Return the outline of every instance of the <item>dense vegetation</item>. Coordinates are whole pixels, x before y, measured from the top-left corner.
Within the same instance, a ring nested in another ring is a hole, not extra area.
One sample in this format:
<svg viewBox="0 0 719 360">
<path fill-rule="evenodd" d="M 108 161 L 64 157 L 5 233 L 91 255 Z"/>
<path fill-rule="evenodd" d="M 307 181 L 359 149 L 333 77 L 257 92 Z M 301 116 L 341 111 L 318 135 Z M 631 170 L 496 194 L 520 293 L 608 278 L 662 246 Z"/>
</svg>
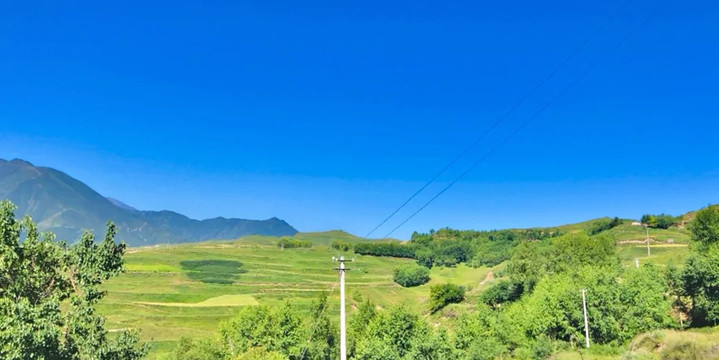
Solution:
<svg viewBox="0 0 719 360">
<path fill-rule="evenodd" d="M 429 275 L 430 269 L 415 263 L 405 264 L 394 269 L 393 275 L 393 280 L 398 284 L 404 287 L 409 287 L 418 286 L 427 283 L 430 279 Z"/>
<path fill-rule="evenodd" d="M 358 254 L 378 256 L 386 256 L 404 258 L 414 258 L 414 248 L 410 246 L 407 246 L 395 241 L 391 242 L 383 242 L 379 243 L 365 242 L 354 245 L 354 252 Z"/>
<path fill-rule="evenodd" d="M 592 222 L 589 227 L 587 231 L 590 235 L 595 235 L 607 230 L 611 229 L 620 225 L 624 222 L 616 216 L 612 219 L 602 219 Z"/>
<path fill-rule="evenodd" d="M 682 309 L 688 312 L 693 325 L 698 326 L 715 325 L 719 324 L 719 208 L 709 208 L 698 212 L 690 227 L 693 237 L 693 243 L 694 253 L 687 261 L 683 271 L 679 275 L 679 285 L 677 289 L 678 303 L 682 305 Z"/>
<path fill-rule="evenodd" d="M 665 214 L 654 215 L 650 214 L 646 214 L 642 216 L 640 221 L 644 224 L 651 228 L 668 229 L 669 227 L 677 225 L 681 222 L 681 218 Z"/>
<path fill-rule="evenodd" d="M 458 303 L 464 300 L 465 288 L 456 284 L 448 283 L 431 286 L 430 291 L 430 303 L 429 308 L 432 313 L 436 312 L 449 304 Z"/>
<path fill-rule="evenodd" d="M 352 250 L 353 246 L 349 243 L 345 241 L 340 240 L 336 240 L 331 243 L 331 247 L 332 249 L 340 251 L 345 252 Z"/>
<path fill-rule="evenodd" d="M 307 240 L 302 240 L 294 238 L 282 238 L 278 241 L 277 246 L 280 248 L 311 248 L 312 246 L 312 242 Z"/>
<path fill-rule="evenodd" d="M 138 359 L 144 356 L 146 348 L 137 346 L 138 336 L 137 332 L 121 331 L 118 336 L 109 337 L 104 325 L 104 318 L 97 314 L 94 307 L 106 294 L 98 288 L 104 281 L 123 272 L 123 256 L 126 246 L 114 243 L 115 227 L 109 222 L 106 237 L 99 243 L 95 243 L 93 235 L 86 232 L 77 244 L 70 246 L 62 242 L 55 242 L 53 234 L 41 234 L 30 218 L 17 221 L 14 216 L 14 206 L 8 202 L 1 202 L 0 207 L 0 342 L 0 358 L 9 360 L 34 359 L 96 359 L 103 360 Z"/>
<path fill-rule="evenodd" d="M 523 240 L 541 240 L 559 236 L 561 232 L 555 229 L 500 230 L 496 231 L 463 231 L 444 228 L 437 231 L 433 230 L 426 234 L 414 233 L 408 243 L 390 242 L 375 243 L 367 242 L 355 245 L 354 251 L 359 254 L 367 255 L 412 258 L 416 259 L 418 264 L 430 268 L 434 266 L 454 266 L 461 263 L 466 263 L 472 266 L 494 266 L 510 258 L 511 249 Z"/>
<path fill-rule="evenodd" d="M 350 316 L 350 359 L 449 359 L 544 358 L 558 351 L 579 346 L 585 341 L 583 328 L 582 291 L 586 291 L 590 342 L 617 349 L 639 334 L 661 329 L 682 328 L 680 318 L 689 320 L 684 325 L 699 326 L 719 323 L 719 231 L 719 210 L 701 210 L 691 226 L 694 254 L 688 259 L 683 271 L 670 267 L 664 270 L 650 263 L 637 268 L 620 266 L 614 240 L 600 232 L 594 237 L 585 232 L 573 233 L 540 241 L 521 241 L 513 251 L 506 268 L 505 277 L 481 296 L 475 312 L 459 312 L 451 334 L 442 329 L 433 329 L 422 316 L 403 307 L 379 310 L 367 302 Z M 228 340 L 221 329 L 222 346 L 284 359 L 296 359 L 301 347 L 292 347 L 300 340 L 280 341 L 251 341 L 255 335 L 239 330 L 250 326 L 235 325 L 228 327 L 245 335 L 236 343 Z M 447 283 L 431 286 L 428 311 L 433 313 L 452 303 L 464 301 L 465 288 Z M 700 358 L 706 351 L 685 344 L 666 351 L 672 356 Z M 328 337 L 333 331 L 323 331 L 313 341 L 319 341 L 328 354 L 335 354 L 336 339 Z M 277 317 L 272 323 L 295 324 L 298 329 L 315 322 L 316 318 L 302 320 Z M 262 316 L 256 315 L 245 323 L 263 323 Z M 242 312 L 271 311 L 252 308 Z M 296 333 L 309 336 L 306 329 Z M 329 329 L 332 325 L 327 323 L 321 329 Z M 643 341 L 656 341 L 651 336 Z M 293 335 L 282 339 L 297 339 Z M 432 236 L 432 241 L 443 241 Z"/>
</svg>

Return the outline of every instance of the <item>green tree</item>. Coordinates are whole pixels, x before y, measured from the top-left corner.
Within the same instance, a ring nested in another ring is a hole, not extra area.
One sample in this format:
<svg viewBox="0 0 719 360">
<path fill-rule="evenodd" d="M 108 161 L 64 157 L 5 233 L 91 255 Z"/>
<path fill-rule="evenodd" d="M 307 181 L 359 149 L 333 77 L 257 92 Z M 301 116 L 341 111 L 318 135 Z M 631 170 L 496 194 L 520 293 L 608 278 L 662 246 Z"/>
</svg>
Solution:
<svg viewBox="0 0 719 360">
<path fill-rule="evenodd" d="M 430 311 L 433 313 L 441 309 L 451 303 L 459 303 L 464 299 L 465 289 L 464 287 L 450 283 L 433 285 L 430 289 Z"/>
<path fill-rule="evenodd" d="M 715 325 L 719 324 L 719 209 L 709 207 L 698 212 L 694 221 L 690 224 L 689 228 L 692 234 L 692 245 L 694 252 L 687 260 L 682 276 L 684 293 L 691 298 L 691 309 L 689 313 L 692 320 L 692 325 L 698 326 Z"/>
<path fill-rule="evenodd" d="M 701 251 L 708 248 L 713 245 L 719 244 L 719 207 L 708 207 L 708 208 L 701 210 L 697 213 L 695 218 L 689 225 L 689 229 L 692 234 L 692 239 L 694 242 L 694 246 L 698 246 L 697 250 Z"/>
<path fill-rule="evenodd" d="M 221 346 L 215 341 L 211 339 L 204 339 L 196 341 L 188 337 L 182 337 L 171 353 L 165 358 L 168 360 L 223 360 L 227 357 Z"/>
<path fill-rule="evenodd" d="M 318 302 L 312 304 L 312 323 L 308 329 L 311 342 L 306 345 L 307 349 L 305 355 L 306 359 L 325 360 L 336 359 L 339 355 L 339 338 L 338 340 L 339 329 L 334 323 L 330 321 L 327 310 L 328 302 L 328 298 L 326 294 L 322 294 Z"/>
<path fill-rule="evenodd" d="M 261 347 L 271 351 L 275 351 L 291 358 L 297 357 L 301 352 L 301 348 L 304 332 L 302 321 L 297 312 L 288 302 L 285 305 L 277 308 L 270 308 L 266 306 L 259 306 L 245 307 L 232 319 L 221 324 L 219 332 L 222 344 L 230 356 L 236 356 L 256 347 Z"/>
<path fill-rule="evenodd" d="M 411 287 L 421 285 L 427 283 L 430 279 L 429 275 L 430 269 L 412 262 L 408 264 L 402 265 L 394 269 L 394 276 L 393 278 L 396 283 L 404 287 Z"/>
<path fill-rule="evenodd" d="M 287 360 L 289 358 L 280 353 L 275 351 L 269 351 L 264 348 L 260 347 L 255 347 L 233 358 L 233 360 Z"/>
<path fill-rule="evenodd" d="M 348 356 L 354 359 L 357 347 L 357 343 L 362 339 L 365 339 L 369 324 L 374 320 L 377 315 L 377 312 L 374 304 L 368 300 L 359 305 L 357 311 L 352 314 L 349 318 L 348 325 L 348 337 L 347 341 L 348 351 Z"/>
<path fill-rule="evenodd" d="M 115 226 L 110 222 L 103 242 L 96 243 L 92 234 L 86 232 L 76 245 L 68 246 L 63 242 L 55 242 L 52 233 L 41 234 L 30 218 L 16 220 L 14 216 L 14 206 L 5 200 L 0 205 L 0 327 L 0 359 L 98 359 L 102 360 L 139 359 L 146 353 L 146 346 L 138 346 L 138 333 L 133 331 L 122 331 L 118 336 L 109 337 L 104 325 L 104 317 L 96 313 L 94 306 L 106 293 L 99 288 L 102 282 L 123 272 L 123 256 L 127 245 L 114 243 Z"/>
<path fill-rule="evenodd" d="M 421 339 L 431 339 L 430 329 L 427 323 L 416 314 L 403 306 L 395 306 L 385 312 L 377 313 L 372 317 L 362 338 L 357 341 L 355 358 L 366 360 L 388 360 L 413 359 L 417 356 L 423 356 L 429 350 L 425 348 L 417 348 Z M 443 347 L 436 350 L 443 353 Z"/>
</svg>

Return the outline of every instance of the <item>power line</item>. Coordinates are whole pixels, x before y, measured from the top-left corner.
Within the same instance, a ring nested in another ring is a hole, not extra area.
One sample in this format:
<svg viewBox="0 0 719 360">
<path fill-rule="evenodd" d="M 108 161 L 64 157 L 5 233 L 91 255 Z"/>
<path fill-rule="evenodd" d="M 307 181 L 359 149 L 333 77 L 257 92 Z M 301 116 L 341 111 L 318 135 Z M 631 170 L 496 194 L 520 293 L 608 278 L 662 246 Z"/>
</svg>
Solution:
<svg viewBox="0 0 719 360">
<path fill-rule="evenodd" d="M 554 67 L 538 84 L 523 96 L 506 112 L 466 148 L 460 154 L 455 157 L 428 181 L 416 191 L 404 202 L 363 237 L 367 238 L 388 221 L 402 209 L 412 200 L 423 191 L 445 172 L 468 153 L 491 132 L 501 124 L 505 120 L 531 96 L 544 86 L 544 84 L 554 77 L 561 67 L 565 65 L 579 53 L 590 42 L 610 24 L 615 19 L 617 15 L 627 7 L 629 3 L 621 7 L 605 22 L 596 30 L 589 35 L 580 45 L 561 62 Z"/>
<path fill-rule="evenodd" d="M 423 210 L 436 199 L 446 192 L 450 188 L 465 176 L 523 129 L 533 120 L 541 114 L 557 100 L 563 96 L 566 92 L 577 84 L 608 55 L 606 55 L 592 64 L 573 81 L 565 87 L 536 112 L 492 149 L 474 163 L 422 206 L 383 237 L 389 237 L 389 236 Z M 639 25 L 635 27 L 623 38 L 607 51 L 612 52 L 622 45 L 638 30 L 651 20 L 653 13 L 644 19 Z"/>
</svg>

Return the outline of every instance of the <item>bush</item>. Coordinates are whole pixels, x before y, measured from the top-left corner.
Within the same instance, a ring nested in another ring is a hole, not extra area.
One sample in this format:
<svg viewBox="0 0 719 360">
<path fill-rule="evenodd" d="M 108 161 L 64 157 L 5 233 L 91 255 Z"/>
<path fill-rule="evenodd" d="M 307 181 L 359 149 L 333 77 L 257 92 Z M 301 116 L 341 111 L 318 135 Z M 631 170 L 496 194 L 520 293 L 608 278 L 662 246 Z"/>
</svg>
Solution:
<svg viewBox="0 0 719 360">
<path fill-rule="evenodd" d="M 650 214 L 646 214 L 641 217 L 641 222 L 652 228 L 668 229 L 670 227 L 679 223 L 681 218 L 665 214 L 655 215 Z"/>
<path fill-rule="evenodd" d="M 331 247 L 332 249 L 344 252 L 350 251 L 352 249 L 352 245 L 348 243 L 341 240 L 336 240 L 331 243 Z"/>
<path fill-rule="evenodd" d="M 613 228 L 622 224 L 624 222 L 616 216 L 612 219 L 603 219 L 593 222 L 589 227 L 588 231 L 589 235 L 595 235 L 599 233 Z"/>
<path fill-rule="evenodd" d="M 523 290 L 521 285 L 510 281 L 504 280 L 483 292 L 480 296 L 480 301 L 488 305 L 495 307 L 503 303 L 517 300 L 522 294 Z"/>
<path fill-rule="evenodd" d="M 302 240 L 291 238 L 283 238 L 278 241 L 278 245 L 277 246 L 281 248 L 311 248 L 312 246 L 312 242 L 310 241 Z"/>
<path fill-rule="evenodd" d="M 171 353 L 167 355 L 166 360 L 221 360 L 226 358 L 227 354 L 224 353 L 221 345 L 212 339 L 203 339 L 195 341 L 188 337 L 182 337 Z"/>
<path fill-rule="evenodd" d="M 451 303 L 459 303 L 464 299 L 465 289 L 464 287 L 450 283 L 446 283 L 433 286 L 430 289 L 430 311 L 434 313 Z"/>
<path fill-rule="evenodd" d="M 394 269 L 394 281 L 398 284 L 404 287 L 409 287 L 418 286 L 426 283 L 430 280 L 429 273 L 429 269 L 415 263 L 403 265 Z"/>
</svg>

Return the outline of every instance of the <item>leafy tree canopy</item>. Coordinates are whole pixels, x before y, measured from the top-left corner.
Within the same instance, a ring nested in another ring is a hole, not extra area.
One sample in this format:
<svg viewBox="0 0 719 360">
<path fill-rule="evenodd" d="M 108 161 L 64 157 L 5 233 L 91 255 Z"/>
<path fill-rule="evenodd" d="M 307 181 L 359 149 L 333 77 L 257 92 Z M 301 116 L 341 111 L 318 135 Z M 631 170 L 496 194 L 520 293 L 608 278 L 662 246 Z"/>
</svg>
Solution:
<svg viewBox="0 0 719 360">
<path fill-rule="evenodd" d="M 94 306 L 106 294 L 98 287 L 106 280 L 123 272 L 123 257 L 126 245 L 114 243 L 115 226 L 110 222 L 103 242 L 96 243 L 93 235 L 87 231 L 76 245 L 69 246 L 63 242 L 55 242 L 52 233 L 41 234 L 30 218 L 16 220 L 14 216 L 14 206 L 6 201 L 0 204 L 0 320 L 0 358 L 9 360 L 32 359 L 95 359 L 105 360 L 140 359 L 146 352 L 146 348 L 138 345 L 138 333 L 133 331 L 121 331 L 118 336 L 110 337 L 104 326 L 104 318 L 96 313 Z"/>
</svg>

